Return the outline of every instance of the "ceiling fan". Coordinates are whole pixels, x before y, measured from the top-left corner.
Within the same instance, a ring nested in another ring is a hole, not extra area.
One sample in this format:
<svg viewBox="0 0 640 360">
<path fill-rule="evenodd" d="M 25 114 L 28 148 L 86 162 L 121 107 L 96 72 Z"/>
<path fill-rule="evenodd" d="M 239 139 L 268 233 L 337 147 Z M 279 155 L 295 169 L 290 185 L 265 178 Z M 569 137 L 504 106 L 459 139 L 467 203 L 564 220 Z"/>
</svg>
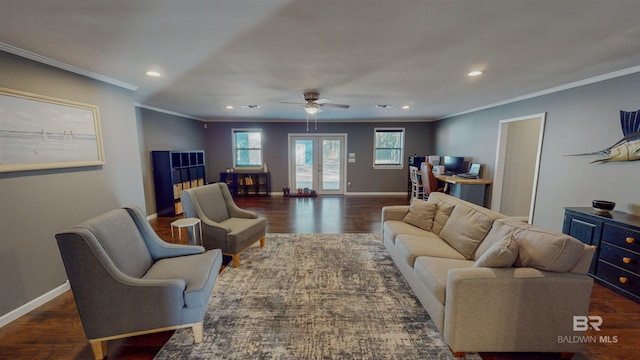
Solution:
<svg viewBox="0 0 640 360">
<path fill-rule="evenodd" d="M 282 102 L 280 103 L 290 104 L 303 105 L 306 113 L 309 115 L 314 115 L 321 111 L 320 107 L 326 107 L 343 108 L 345 109 L 350 107 L 350 105 L 340 104 L 333 104 L 327 99 L 320 99 L 318 91 L 308 91 L 303 93 L 306 103 L 292 102 Z"/>
</svg>

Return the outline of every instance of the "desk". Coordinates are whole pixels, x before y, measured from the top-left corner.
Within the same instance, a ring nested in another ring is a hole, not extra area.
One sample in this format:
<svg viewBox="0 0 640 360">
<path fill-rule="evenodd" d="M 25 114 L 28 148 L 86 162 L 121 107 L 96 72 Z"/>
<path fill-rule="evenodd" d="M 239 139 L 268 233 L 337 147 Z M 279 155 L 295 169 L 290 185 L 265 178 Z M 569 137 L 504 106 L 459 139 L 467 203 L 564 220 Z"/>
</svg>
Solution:
<svg viewBox="0 0 640 360">
<path fill-rule="evenodd" d="M 492 183 L 492 180 L 486 179 L 470 179 L 453 176 L 448 176 L 442 175 L 437 177 L 438 180 L 445 182 L 448 186 L 448 194 L 461 199 L 481 206 L 485 206 L 485 199 L 486 187 Z"/>
<path fill-rule="evenodd" d="M 173 230 L 175 226 L 178 230 L 179 238 L 181 241 L 181 228 L 185 227 L 192 227 L 193 231 L 193 243 L 189 243 L 195 245 L 197 244 L 196 225 L 200 226 L 199 227 L 200 233 L 200 245 L 202 245 L 202 229 L 201 220 L 197 218 L 184 218 L 175 221 L 171 223 L 171 236 L 173 240 L 174 232 Z"/>
</svg>

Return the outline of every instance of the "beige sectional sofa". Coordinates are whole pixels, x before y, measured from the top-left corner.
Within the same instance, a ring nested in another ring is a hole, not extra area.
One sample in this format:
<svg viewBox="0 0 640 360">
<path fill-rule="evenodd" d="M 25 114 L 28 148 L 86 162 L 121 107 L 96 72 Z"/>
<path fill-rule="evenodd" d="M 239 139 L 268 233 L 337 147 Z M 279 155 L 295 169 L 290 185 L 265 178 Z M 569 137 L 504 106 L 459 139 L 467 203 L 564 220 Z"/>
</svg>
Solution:
<svg viewBox="0 0 640 360">
<path fill-rule="evenodd" d="M 583 335 L 584 331 L 574 331 L 574 316 L 587 316 L 593 281 L 587 274 L 595 249 L 567 235 L 542 229 L 442 193 L 431 193 L 427 201 L 414 199 L 410 206 L 387 206 L 382 209 L 382 232 L 385 247 L 441 333 L 455 356 L 464 357 L 467 352 L 559 352 L 569 358 L 581 349 L 582 343 L 567 340 Z"/>
</svg>

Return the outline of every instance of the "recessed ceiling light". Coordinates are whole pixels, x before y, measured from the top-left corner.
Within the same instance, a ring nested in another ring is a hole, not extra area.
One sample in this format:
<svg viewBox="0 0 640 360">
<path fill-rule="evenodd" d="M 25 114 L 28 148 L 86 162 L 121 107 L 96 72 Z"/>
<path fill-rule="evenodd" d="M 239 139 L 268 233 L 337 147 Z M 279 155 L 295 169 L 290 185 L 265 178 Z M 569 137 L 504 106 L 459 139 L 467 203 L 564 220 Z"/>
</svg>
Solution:
<svg viewBox="0 0 640 360">
<path fill-rule="evenodd" d="M 378 108 L 386 109 L 393 108 L 394 105 L 390 104 L 379 104 L 375 106 Z"/>
<path fill-rule="evenodd" d="M 228 105 L 224 108 L 231 110 L 229 109 L 234 109 L 235 107 L 231 105 Z"/>
<path fill-rule="evenodd" d="M 484 72 L 476 70 L 474 71 L 472 71 L 467 74 L 468 76 L 473 77 L 481 75 Z"/>
<path fill-rule="evenodd" d="M 154 70 L 150 70 L 146 72 L 146 75 L 153 77 L 157 77 L 161 76 L 160 72 Z"/>
<path fill-rule="evenodd" d="M 402 109 L 406 110 L 411 108 L 410 107 L 409 105 L 405 105 L 401 107 L 403 108 Z"/>
</svg>

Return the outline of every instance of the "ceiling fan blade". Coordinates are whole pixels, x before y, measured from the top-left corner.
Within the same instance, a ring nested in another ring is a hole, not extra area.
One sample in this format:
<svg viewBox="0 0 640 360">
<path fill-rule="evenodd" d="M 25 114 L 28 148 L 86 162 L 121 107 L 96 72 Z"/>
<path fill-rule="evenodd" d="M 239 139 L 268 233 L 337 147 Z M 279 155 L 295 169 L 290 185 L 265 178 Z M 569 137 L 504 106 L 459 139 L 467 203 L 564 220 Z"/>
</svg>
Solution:
<svg viewBox="0 0 640 360">
<path fill-rule="evenodd" d="M 329 103 L 330 101 L 329 99 L 321 98 L 323 99 L 319 99 L 315 101 L 314 102 L 320 105 L 323 104 Z"/>
<path fill-rule="evenodd" d="M 319 106 L 326 107 L 342 108 L 346 109 L 350 107 L 350 105 L 340 104 L 325 103 L 323 104 L 318 104 Z"/>
<path fill-rule="evenodd" d="M 282 102 L 278 102 L 284 104 L 289 104 L 300 105 L 302 106 L 306 104 L 307 103 L 301 102 L 284 101 L 280 101 Z"/>
</svg>

